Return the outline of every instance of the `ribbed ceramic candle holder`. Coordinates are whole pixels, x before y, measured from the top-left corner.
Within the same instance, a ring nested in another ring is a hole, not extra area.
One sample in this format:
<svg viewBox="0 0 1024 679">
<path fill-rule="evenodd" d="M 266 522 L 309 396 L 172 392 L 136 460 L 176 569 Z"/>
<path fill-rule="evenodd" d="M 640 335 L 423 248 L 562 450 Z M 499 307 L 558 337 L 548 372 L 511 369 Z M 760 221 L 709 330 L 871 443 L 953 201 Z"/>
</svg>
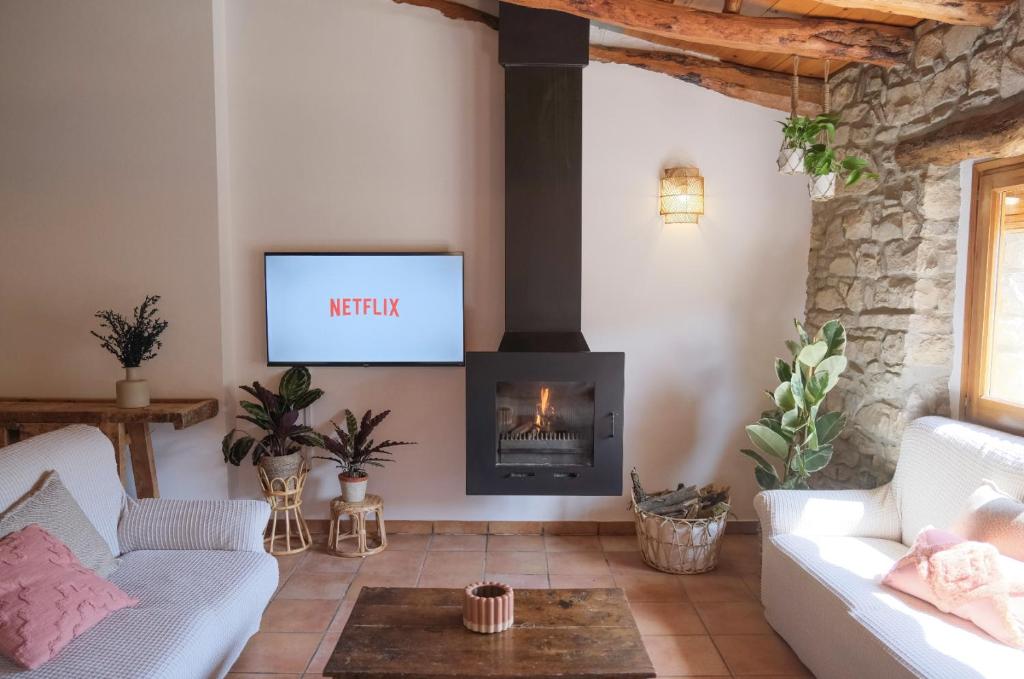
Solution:
<svg viewBox="0 0 1024 679">
<path fill-rule="evenodd" d="M 463 619 L 464 624 L 469 630 L 480 633 L 494 633 L 506 630 L 513 624 L 514 593 L 512 587 L 498 582 L 478 582 L 466 587 L 464 596 Z"/>
</svg>

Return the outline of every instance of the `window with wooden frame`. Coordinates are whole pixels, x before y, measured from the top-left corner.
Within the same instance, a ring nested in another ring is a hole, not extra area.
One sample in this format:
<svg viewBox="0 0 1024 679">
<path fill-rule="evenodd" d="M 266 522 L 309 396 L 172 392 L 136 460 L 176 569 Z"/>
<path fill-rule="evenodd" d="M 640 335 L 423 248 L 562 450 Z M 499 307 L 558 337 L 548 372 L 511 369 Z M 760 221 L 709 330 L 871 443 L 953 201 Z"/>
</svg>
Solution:
<svg viewBox="0 0 1024 679">
<path fill-rule="evenodd" d="M 971 218 L 967 267 L 964 352 L 961 392 L 961 411 L 964 419 L 1024 434 L 1024 157 L 980 163 L 974 167 Z"/>
</svg>

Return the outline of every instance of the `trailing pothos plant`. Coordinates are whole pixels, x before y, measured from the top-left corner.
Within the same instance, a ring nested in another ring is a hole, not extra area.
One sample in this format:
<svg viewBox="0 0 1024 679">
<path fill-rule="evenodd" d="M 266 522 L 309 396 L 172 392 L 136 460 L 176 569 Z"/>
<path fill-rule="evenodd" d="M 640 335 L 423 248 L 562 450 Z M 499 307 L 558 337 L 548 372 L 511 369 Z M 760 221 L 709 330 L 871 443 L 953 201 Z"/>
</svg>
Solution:
<svg viewBox="0 0 1024 679">
<path fill-rule="evenodd" d="M 791 135 L 804 151 L 804 171 L 813 177 L 835 174 L 842 178 L 847 186 L 851 186 L 866 178 L 878 179 L 878 175 L 870 169 L 868 161 L 861 157 L 849 155 L 840 158 L 833 145 L 839 118 L 838 114 L 826 113 L 811 119 L 806 119 L 806 123 L 800 124 L 794 123 L 787 135 L 787 124 L 783 122 L 783 132 L 788 144 Z"/>
<path fill-rule="evenodd" d="M 792 355 L 792 361 L 776 358 L 775 371 L 780 383 L 774 390 L 767 393 L 774 407 L 765 411 L 757 422 L 746 427 L 746 433 L 757 450 L 745 449 L 740 451 L 755 462 L 755 478 L 762 489 L 805 489 L 811 474 L 819 471 L 829 464 L 833 453 L 832 443 L 846 425 L 846 415 L 839 411 L 827 412 L 823 408 L 826 396 L 836 385 L 848 362 L 844 355 L 846 340 L 845 327 L 837 320 L 827 321 L 812 338 L 798 321 L 793 320 L 799 340 L 788 340 L 786 344 Z"/>
<path fill-rule="evenodd" d="M 780 121 L 784 139 L 784 146 L 788 148 L 805 150 L 812 146 L 823 132 L 834 135 L 838 117 L 833 114 L 823 114 L 813 117 L 794 114 L 784 121 Z"/>
<path fill-rule="evenodd" d="M 251 453 L 253 464 L 258 464 L 264 456 L 280 457 L 300 451 L 303 446 L 321 447 L 324 438 L 310 427 L 297 424 L 299 412 L 319 399 L 325 393 L 320 389 L 310 388 L 311 377 L 308 369 L 302 366 L 295 366 L 286 371 L 280 381 L 277 394 L 256 382 L 238 387 L 254 397 L 257 402 L 243 400 L 239 404 L 245 412 L 237 418 L 250 423 L 262 430 L 263 435 L 258 438 L 235 428 L 222 439 L 222 450 L 225 461 L 238 466 L 245 457 Z"/>
<path fill-rule="evenodd" d="M 323 436 L 319 446 L 329 452 L 331 456 L 316 456 L 317 458 L 333 462 L 342 470 L 342 474 L 351 478 L 363 478 L 368 476 L 365 466 L 383 467 L 385 463 L 393 462 L 392 453 L 388 448 L 405 445 L 415 445 L 415 442 L 404 441 L 384 440 L 379 443 L 369 437 L 377 426 L 381 424 L 391 411 L 385 410 L 375 415 L 368 409 L 358 422 L 352 411 L 345 409 L 345 427 L 343 428 L 333 421 L 331 423 L 335 430 L 335 437 Z"/>
</svg>

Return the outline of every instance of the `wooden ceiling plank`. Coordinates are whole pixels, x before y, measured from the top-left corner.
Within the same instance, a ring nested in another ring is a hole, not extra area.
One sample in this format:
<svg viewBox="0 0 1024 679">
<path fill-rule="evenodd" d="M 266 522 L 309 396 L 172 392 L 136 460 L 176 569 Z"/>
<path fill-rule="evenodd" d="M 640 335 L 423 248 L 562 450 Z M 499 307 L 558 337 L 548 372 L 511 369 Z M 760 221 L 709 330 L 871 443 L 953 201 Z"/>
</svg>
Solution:
<svg viewBox="0 0 1024 679">
<path fill-rule="evenodd" d="M 459 3 L 452 0 L 391 0 L 398 4 L 404 4 L 433 9 L 440 12 L 447 18 L 470 21 L 485 24 L 496 31 L 498 27 L 498 18 L 485 12 Z"/>
<path fill-rule="evenodd" d="M 621 27 L 688 41 L 749 50 L 872 63 L 889 66 L 905 61 L 913 45 L 913 32 L 905 27 L 830 19 L 775 17 L 770 18 L 723 14 L 663 3 L 656 0 L 505 0 L 510 3 L 533 8 L 560 11 Z"/>
<path fill-rule="evenodd" d="M 790 108 L 790 78 L 781 73 L 710 60 L 674 53 L 614 47 L 590 45 L 590 58 L 594 61 L 627 65 L 671 76 L 677 79 L 709 89 L 731 97 L 789 113 Z M 812 115 L 819 112 L 822 92 L 822 82 L 817 79 L 803 79 L 798 112 Z"/>
</svg>

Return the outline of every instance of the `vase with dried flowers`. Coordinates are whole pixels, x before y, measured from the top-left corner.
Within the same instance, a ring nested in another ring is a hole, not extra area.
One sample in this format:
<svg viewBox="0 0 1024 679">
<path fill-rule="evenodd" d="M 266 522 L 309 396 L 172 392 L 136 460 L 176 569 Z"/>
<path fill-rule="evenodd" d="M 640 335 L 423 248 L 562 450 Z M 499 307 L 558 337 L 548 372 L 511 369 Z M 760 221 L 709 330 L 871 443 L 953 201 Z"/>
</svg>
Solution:
<svg viewBox="0 0 1024 679">
<path fill-rule="evenodd" d="M 155 357 L 162 344 L 160 337 L 168 326 L 168 322 L 159 318 L 156 304 L 160 299 L 160 295 L 147 295 L 142 304 L 134 308 L 130 320 L 110 309 L 96 312 L 95 317 L 101 320 L 101 328 L 108 330 L 104 335 L 90 330 L 92 335 L 99 339 L 102 347 L 118 358 L 125 371 L 125 379 L 116 383 L 117 406 L 124 408 L 138 408 L 148 406 L 150 402 L 148 383 L 140 375 L 140 364 Z"/>
</svg>

